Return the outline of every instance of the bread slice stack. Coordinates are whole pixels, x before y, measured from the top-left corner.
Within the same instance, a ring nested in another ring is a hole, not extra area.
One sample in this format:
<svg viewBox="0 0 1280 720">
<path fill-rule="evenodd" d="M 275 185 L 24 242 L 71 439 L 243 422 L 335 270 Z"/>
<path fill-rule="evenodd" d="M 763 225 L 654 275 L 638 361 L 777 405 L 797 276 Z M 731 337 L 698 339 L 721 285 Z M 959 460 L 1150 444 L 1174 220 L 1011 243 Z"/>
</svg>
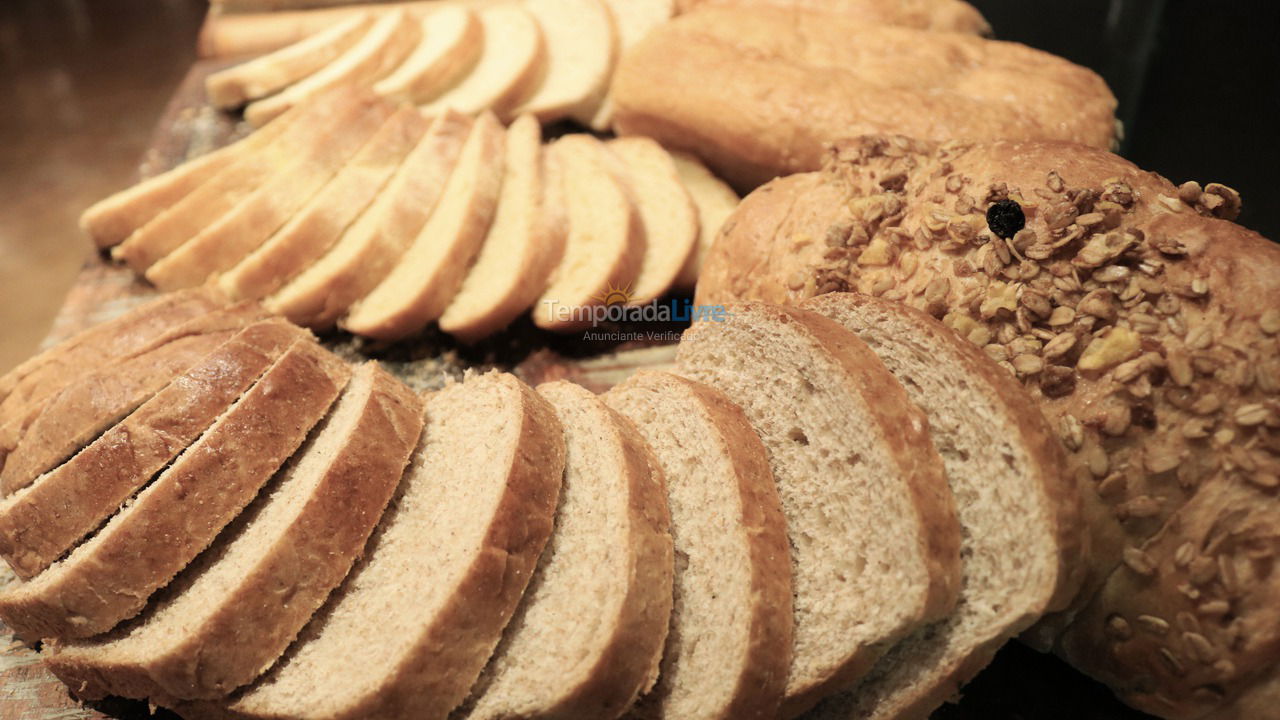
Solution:
<svg viewBox="0 0 1280 720">
<path fill-rule="evenodd" d="M 829 295 L 803 309 L 743 303 L 685 333 L 675 372 L 642 371 L 601 396 L 563 380 L 532 389 L 508 373 L 470 374 L 423 398 L 370 362 L 352 370 L 299 327 L 204 292 L 164 298 L 62 345 L 0 380 L 12 397 L 32 379 L 132 328 L 140 358 L 195 337 L 213 346 L 185 370 L 153 371 L 169 379 L 116 422 L 97 420 L 69 457 L 0 502 L 0 551 L 24 580 L 0 591 L 0 619 L 27 641 L 45 640 L 45 662 L 80 698 L 131 697 L 170 707 L 190 718 L 794 718 L 817 704 L 816 717 L 923 717 L 977 671 L 1006 639 L 1071 597 L 1083 549 L 1077 489 L 1063 474 L 1062 450 L 1029 398 L 986 357 L 932 318 L 870 297 Z M 541 196 L 529 187 L 539 168 L 530 117 L 508 172 L 521 200 L 511 223 L 524 224 Z M 101 385 L 131 379 L 138 364 L 123 362 L 81 374 Z M 35 428 L 50 415 L 74 415 L 76 403 L 39 402 Z M 212 319 L 202 335 L 182 313 L 203 303 Z"/>
<path fill-rule="evenodd" d="M 417 104 L 430 116 L 448 109 L 475 115 L 488 111 L 507 121 L 528 113 L 547 123 L 568 118 L 598 130 L 607 130 L 612 122 L 612 104 L 608 97 L 614 71 L 622 52 L 675 13 L 674 0 L 526 0 L 495 4 L 441 3 L 435 6 L 350 13 L 329 26 L 270 53 L 208 76 L 205 87 L 212 103 L 227 110 L 244 106 L 245 118 L 260 126 L 295 105 L 342 84 L 367 88 L 390 100 Z"/>
<path fill-rule="evenodd" d="M 652 140 L 632 136 L 603 142 L 588 134 L 569 134 L 544 145 L 537 117 L 522 114 L 505 130 L 492 112 L 473 117 L 443 102 L 430 118 L 411 106 L 394 107 L 370 92 L 346 86 L 302 102 L 247 138 L 98 203 L 81 220 L 97 242 L 164 290 L 212 284 L 233 300 L 258 300 L 270 311 L 316 330 L 340 329 L 390 342 L 416 333 L 433 323 L 468 343 L 485 339 L 529 312 L 537 326 L 560 333 L 590 326 L 609 305 L 646 305 L 672 291 L 691 289 L 704 251 L 738 198 L 694 158 L 670 153 Z M 491 13 L 526 12 L 515 5 L 483 10 L 482 21 Z"/>
</svg>

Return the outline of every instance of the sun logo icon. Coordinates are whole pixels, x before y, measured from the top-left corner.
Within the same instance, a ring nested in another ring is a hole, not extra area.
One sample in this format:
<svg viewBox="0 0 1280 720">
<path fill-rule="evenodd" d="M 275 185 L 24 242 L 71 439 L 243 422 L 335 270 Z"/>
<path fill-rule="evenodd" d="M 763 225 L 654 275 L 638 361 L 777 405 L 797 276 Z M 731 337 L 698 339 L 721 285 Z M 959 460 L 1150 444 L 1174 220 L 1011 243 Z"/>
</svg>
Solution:
<svg viewBox="0 0 1280 720">
<path fill-rule="evenodd" d="M 625 305 L 629 303 L 631 299 L 629 284 L 621 287 L 615 287 L 612 282 L 608 282 L 604 291 L 593 298 L 599 301 L 606 306 L 619 305 Z"/>
</svg>

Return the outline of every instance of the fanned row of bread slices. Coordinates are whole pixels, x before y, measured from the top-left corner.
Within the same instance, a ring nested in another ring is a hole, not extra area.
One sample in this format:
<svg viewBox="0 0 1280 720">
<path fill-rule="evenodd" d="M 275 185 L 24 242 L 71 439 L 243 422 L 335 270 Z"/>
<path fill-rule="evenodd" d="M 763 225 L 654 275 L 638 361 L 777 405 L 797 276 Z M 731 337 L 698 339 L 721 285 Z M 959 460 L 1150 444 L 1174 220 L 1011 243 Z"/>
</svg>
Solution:
<svg viewBox="0 0 1280 720">
<path fill-rule="evenodd" d="M 243 106 L 246 120 L 258 127 L 298 104 L 336 87 L 351 84 L 367 87 L 391 101 L 414 103 L 431 115 L 449 110 L 472 115 L 490 110 L 505 121 L 529 113 L 544 122 L 570 118 L 598 130 L 608 129 L 612 118 L 608 87 L 620 52 L 673 15 L 674 0 L 527 0 L 474 7 L 444 2 L 435 7 L 353 14 L 291 45 L 208 77 L 207 95 L 215 106 L 230 109 Z"/>
<path fill-rule="evenodd" d="M 66 341 L 0 378 L 1 458 L 0 553 L 22 580 L 0 592 L 0 618 L 26 640 L 44 640 L 44 661 L 80 698 L 141 697 L 194 718 L 794 718 L 892 718 L 925 717 L 986 663 L 1004 641 L 1071 597 L 1083 553 L 1079 498 L 1053 434 L 1022 388 L 980 351 L 923 313 L 871 297 L 827 294 L 798 309 L 750 302 L 731 306 L 726 322 L 697 322 L 681 341 L 674 369 L 641 371 L 600 396 L 564 380 L 531 388 L 509 373 L 474 374 L 421 397 L 370 361 L 353 369 L 300 329 L 251 302 L 228 303 L 211 288 L 175 292 Z"/>
<path fill-rule="evenodd" d="M 672 289 L 692 290 L 702 256 L 739 197 L 690 155 L 668 152 L 652 140 L 635 136 L 602 141 L 589 134 L 570 134 L 544 145 L 538 120 L 525 114 L 505 129 L 490 112 L 474 118 L 448 109 L 429 119 L 412 106 L 396 106 L 367 91 L 346 85 L 298 106 L 241 141 L 198 158 L 97 203 L 83 214 L 81 224 L 96 242 L 164 291 L 215 283 L 232 299 L 258 299 L 268 309 L 310 329 L 342 328 L 367 337 L 394 341 L 434 324 L 465 341 L 475 341 L 502 329 L 532 308 L 536 325 L 556 332 L 581 328 L 587 316 L 572 309 L 606 304 L 610 288 L 628 291 L 630 302 L 644 305 Z"/>
</svg>

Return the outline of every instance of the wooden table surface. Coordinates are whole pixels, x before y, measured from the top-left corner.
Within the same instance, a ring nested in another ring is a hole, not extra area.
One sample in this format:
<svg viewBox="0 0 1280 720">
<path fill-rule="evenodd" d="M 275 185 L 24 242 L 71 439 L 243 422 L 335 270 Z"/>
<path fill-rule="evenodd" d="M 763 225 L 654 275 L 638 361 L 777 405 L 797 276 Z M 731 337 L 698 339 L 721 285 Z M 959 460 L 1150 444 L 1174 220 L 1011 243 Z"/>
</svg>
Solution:
<svg viewBox="0 0 1280 720">
<path fill-rule="evenodd" d="M 438 387 L 449 376 L 459 376 L 468 368 L 499 367 L 512 370 L 531 383 L 567 377 L 600 392 L 637 367 L 660 365 L 672 359 L 670 344 L 585 342 L 578 338 L 550 336 L 523 322 L 502 335 L 472 348 L 459 346 L 444 335 L 430 332 L 413 340 L 389 346 L 370 345 L 346 335 L 322 337 L 327 346 L 349 358 L 375 357 L 416 389 Z M 961 701 L 935 712 L 934 720 L 1141 720 L 1148 717 L 1118 704 L 1107 689 L 1083 677 L 1052 656 L 1044 656 L 1013 642 L 1000 653 L 995 662 L 964 690 Z M 152 714 L 146 704 L 114 699 L 88 706 L 77 703 L 62 684 L 42 667 L 37 651 L 17 640 L 0 622 L 0 720 L 51 720 L 175 718 L 163 709 Z M 242 135 L 248 130 L 234 118 L 208 107 L 203 92 L 203 77 L 226 62 L 201 61 L 191 69 L 158 123 L 141 168 L 142 176 L 153 175 Z M 126 268 L 99 256 L 86 263 L 57 318 L 46 345 L 116 315 L 157 293 Z M 643 331 L 679 331 L 681 327 L 644 327 Z M 0 585 L 13 581 L 6 568 L 0 575 Z"/>
</svg>

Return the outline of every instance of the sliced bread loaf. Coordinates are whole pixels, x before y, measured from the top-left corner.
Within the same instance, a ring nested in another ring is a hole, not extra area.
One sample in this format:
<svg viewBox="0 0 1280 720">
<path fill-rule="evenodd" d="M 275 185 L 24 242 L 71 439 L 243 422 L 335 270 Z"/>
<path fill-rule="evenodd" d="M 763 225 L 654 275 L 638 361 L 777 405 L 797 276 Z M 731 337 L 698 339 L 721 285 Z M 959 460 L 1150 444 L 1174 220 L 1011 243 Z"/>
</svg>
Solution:
<svg viewBox="0 0 1280 720">
<path fill-rule="evenodd" d="M 321 97 L 301 108 L 296 117 L 279 137 L 265 146 L 238 156 L 235 161 L 135 231 L 111 252 L 114 258 L 125 262 L 137 272 L 142 272 L 216 221 L 261 185 L 281 167 L 289 164 L 294 158 L 323 143 L 339 128 L 382 102 L 376 95 L 353 88 L 342 88 Z"/>
<path fill-rule="evenodd" d="M 609 12 L 601 0 L 527 0 L 524 4 L 541 28 L 547 52 L 546 65 L 539 84 L 530 97 L 520 104 L 513 114 L 532 114 L 546 122 L 571 116 L 589 124 L 596 113 L 610 82 L 616 50 L 616 32 Z"/>
<path fill-rule="evenodd" d="M 421 18 L 423 38 L 411 54 L 393 71 L 373 86 L 375 92 L 394 101 L 414 103 L 430 100 L 457 83 L 473 69 L 480 56 L 486 41 L 480 21 L 470 9 L 465 7 L 445 5 Z"/>
<path fill-rule="evenodd" d="M 832 691 L 844 689 L 863 676 L 891 645 L 922 625 L 946 617 L 955 605 L 960 583 L 960 530 L 942 462 L 929 436 L 926 418 L 872 351 L 851 332 L 814 312 L 757 303 L 731 304 L 724 322 L 696 322 L 679 343 L 677 362 L 680 373 L 720 389 L 743 409 L 768 451 L 787 521 L 794 573 L 795 647 L 782 715 L 795 716 Z"/>
<path fill-rule="evenodd" d="M 97 202 L 82 213 L 79 222 L 81 228 L 99 248 L 111 247 L 122 242 L 140 227 L 196 189 L 201 184 L 248 154 L 259 152 L 283 134 L 292 124 L 294 114 L 287 114 L 246 137 L 223 147 L 192 159 Z"/>
<path fill-rule="evenodd" d="M 607 145 L 613 156 L 621 161 L 620 176 L 629 184 L 645 229 L 646 249 L 643 261 L 630 293 L 630 301 L 634 304 L 645 304 L 665 293 L 673 284 L 695 248 L 698 236 L 698 221 L 697 210 L 679 175 L 671 155 L 653 140 L 641 137 L 628 137 L 610 140 Z"/>
<path fill-rule="evenodd" d="M 483 9 L 479 15 L 483 28 L 484 52 L 475 66 L 459 83 L 420 108 L 431 115 L 447 108 L 470 114 L 490 110 L 504 118 L 510 115 L 510 110 L 529 96 L 541 78 L 546 52 L 541 29 L 530 13 L 518 4 L 506 4 Z"/>
<path fill-rule="evenodd" d="M 231 209 L 146 270 L 145 277 L 163 291 L 200 285 L 213 275 L 232 268 L 279 230 L 327 184 L 334 176 L 374 135 L 393 110 L 388 103 L 374 103 L 339 125 L 330 127 L 329 132 L 291 158 Z"/>
<path fill-rule="evenodd" d="M 370 140 L 308 204 L 264 243 L 218 279 L 218 286 L 232 298 L 261 298 L 277 290 L 324 254 L 365 209 L 372 203 L 428 129 L 429 123 L 415 109 L 404 107 L 394 113 Z"/>
<path fill-rule="evenodd" d="M 717 177 L 696 157 L 687 153 L 677 151 L 671 153 L 678 175 L 693 201 L 698 213 L 699 231 L 697 243 L 676 281 L 676 287 L 691 292 L 697 282 L 703 259 L 727 219 L 738 206 L 740 199 L 736 192 L 726 183 Z"/>
<path fill-rule="evenodd" d="M 342 54 L 323 68 L 276 94 L 249 104 L 244 111 L 245 119 L 254 126 L 260 126 L 298 104 L 305 102 L 339 87 L 367 87 L 393 70 L 409 55 L 421 38 L 422 28 L 420 22 L 399 10 L 383 13 L 358 40 Z"/>
<path fill-rule="evenodd" d="M 617 718 L 655 681 L 671 610 L 673 561 L 668 512 L 661 468 L 636 428 L 583 387 L 563 381 L 539 386 L 538 392 L 552 404 L 564 427 L 568 457 L 555 528 L 520 605 L 459 718 Z"/>
<path fill-rule="evenodd" d="M 914 632 L 885 655 L 855 691 L 830 698 L 821 705 L 815 717 L 890 720 L 927 717 L 992 660 L 998 648 L 1047 612 L 1064 608 L 1078 588 L 1086 557 L 1081 497 L 1060 442 L 1029 394 L 975 345 L 919 310 L 874 297 L 834 292 L 806 301 L 802 307 L 821 313 L 853 331 L 878 354 L 912 399 L 929 416 L 931 435 L 945 465 L 963 529 L 961 594 L 955 612 L 944 620 Z"/>
<path fill-rule="evenodd" d="M 348 379 L 349 367 L 309 338 L 296 341 L 252 388 L 95 535 L 65 558 L 29 581 L 0 592 L 0 617 L 24 639 L 81 638 L 99 634 L 136 615 L 155 591 L 164 586 L 212 542 L 215 536 L 251 501 L 261 487 L 302 442 L 310 429 L 325 413 Z"/>
<path fill-rule="evenodd" d="M 630 717 L 711 720 L 774 717 L 782 698 L 791 661 L 793 634 L 791 563 L 785 521 L 765 448 L 739 407 L 711 387 L 664 372 L 644 370 L 606 393 L 602 400 L 635 423 L 664 470 L 674 546 L 680 561 L 675 564 L 673 610 L 657 686 L 640 700 Z"/>
<path fill-rule="evenodd" d="M 353 333 L 385 340 L 396 340 L 418 331 L 438 318 L 455 296 L 488 231 L 500 194 L 503 177 L 504 129 L 492 113 L 486 112 L 476 120 L 438 204 L 417 236 L 385 279 L 364 297 L 352 305 L 339 325 Z"/>
<path fill-rule="evenodd" d="M 225 299 L 217 291 L 195 290 L 167 295 L 82 332 L 23 362 L 0 378 L 0 465 L 4 464 L 7 454 L 18 444 L 30 422 L 37 417 L 45 402 L 68 385 L 97 367 L 152 349 L 172 339 L 178 329 L 224 305 Z"/>
<path fill-rule="evenodd" d="M 676 13 L 676 0 L 605 0 L 605 5 L 612 17 L 618 44 L 615 55 L 619 56 L 629 48 L 641 40 L 650 30 L 668 20 Z M 592 129 L 599 131 L 606 131 L 610 129 L 613 118 L 613 102 L 611 89 L 607 89 L 603 100 L 589 123 Z"/>
<path fill-rule="evenodd" d="M 13 448 L 0 472 L 0 486 L 11 492 L 27 486 L 39 475 L 57 466 L 151 397 L 174 378 L 193 366 L 246 326 L 266 317 L 265 310 L 256 305 L 242 304 L 212 312 L 198 319 L 199 327 L 153 349 L 107 365 L 75 380 L 47 401 Z"/>
<path fill-rule="evenodd" d="M 343 54 L 367 33 L 373 21 L 373 14 L 361 13 L 339 20 L 329 27 L 296 43 L 241 64 L 209 75 L 205 82 L 206 93 L 211 103 L 220 108 L 229 109 L 238 107 L 247 102 L 268 96 L 316 72 Z"/>
<path fill-rule="evenodd" d="M 549 212 L 548 187 L 559 182 L 545 171 L 546 158 L 541 141 L 541 126 L 533 116 L 523 115 L 507 129 L 504 156 L 505 167 L 501 193 L 493 220 L 474 263 L 464 279 L 457 293 L 438 321 L 441 329 L 467 342 L 476 341 L 501 329 L 531 307 L 546 286 L 549 277 L 563 252 L 566 227 L 562 213 Z"/>
<path fill-rule="evenodd" d="M 232 718 L 359 719 L 444 719 L 465 696 L 490 654 L 526 586 L 551 531 L 565 460 L 564 435 L 550 405 L 512 375 L 490 372 L 449 386 L 427 398 L 423 441 L 362 561 L 272 671 L 239 695 L 223 703 L 184 708 L 184 714 Z"/>
<path fill-rule="evenodd" d="M 389 183 L 325 255 L 264 301 L 267 307 L 297 323 L 316 328 L 330 328 L 352 303 L 364 296 L 385 278 L 411 244 L 437 205 L 473 125 L 471 118 L 455 113 L 445 113 L 435 119 L 427 133 L 405 159 Z"/>
<path fill-rule="evenodd" d="M 219 698 L 252 681 L 278 658 L 311 616 L 346 575 L 382 515 L 417 444 L 423 423 L 422 402 L 409 388 L 371 362 L 360 367 L 327 418 L 269 487 L 224 533 L 216 545 L 201 556 L 164 593 L 164 600 L 119 630 L 100 639 L 59 644 L 45 659 L 46 665 L 83 700 L 115 695 L 171 704 L 176 700 Z"/>
<path fill-rule="evenodd" d="M 0 554 L 19 577 L 29 578 L 46 569 L 96 529 L 223 414 L 303 333 L 281 321 L 268 321 L 246 328 L 171 382 L 147 402 L 66 462 L 0 502 Z"/>
<path fill-rule="evenodd" d="M 606 305 L 611 291 L 628 291 L 643 264 L 646 241 L 642 222 L 628 190 L 614 174 L 604 145 L 592 135 L 570 133 L 549 146 L 561 176 L 563 201 L 568 222 L 568 230 L 564 252 L 549 284 L 533 310 L 534 322 L 544 329 L 566 331 L 589 326 L 591 308 Z"/>
</svg>

